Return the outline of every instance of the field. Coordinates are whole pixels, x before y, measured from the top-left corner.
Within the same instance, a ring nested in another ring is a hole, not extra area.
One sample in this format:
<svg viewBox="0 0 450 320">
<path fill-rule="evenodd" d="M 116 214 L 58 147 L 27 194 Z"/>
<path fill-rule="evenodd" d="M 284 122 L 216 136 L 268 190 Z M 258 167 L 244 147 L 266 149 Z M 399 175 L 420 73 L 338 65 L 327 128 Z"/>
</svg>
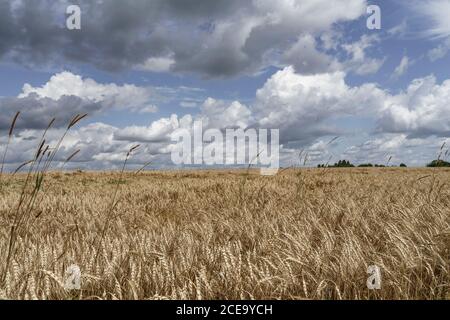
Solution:
<svg viewBox="0 0 450 320">
<path fill-rule="evenodd" d="M 53 172 L 48 174 L 21 230 L 11 229 L 16 208 L 26 176 L 22 174 L 3 176 L 0 194 L 0 298 L 5 299 L 449 299 L 450 217 L 450 169 L 375 169 L 288 169 L 273 177 L 260 177 L 257 171 L 187 171 L 126 173 L 122 176 L 117 172 Z M 65 290 L 64 285 L 66 269 L 73 264 L 79 265 L 82 273 L 81 290 Z M 366 285 L 369 265 L 379 265 L 382 277 L 381 290 L 369 290 Z M 13 249 L 7 264 L 12 231 L 16 235 Z"/>
</svg>

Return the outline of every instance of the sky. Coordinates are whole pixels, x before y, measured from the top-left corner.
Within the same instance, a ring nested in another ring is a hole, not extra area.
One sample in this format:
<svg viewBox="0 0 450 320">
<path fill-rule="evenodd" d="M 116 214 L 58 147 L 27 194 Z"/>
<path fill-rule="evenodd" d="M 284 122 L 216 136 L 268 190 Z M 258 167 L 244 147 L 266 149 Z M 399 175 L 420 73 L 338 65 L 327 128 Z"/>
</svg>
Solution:
<svg viewBox="0 0 450 320">
<path fill-rule="evenodd" d="M 5 151 L 11 119 L 20 111 L 6 160 L 6 167 L 12 169 L 32 158 L 41 135 L 51 119 L 57 118 L 45 141 L 54 146 L 73 115 L 87 113 L 88 117 L 72 128 L 61 147 L 57 159 L 62 162 L 76 150 L 81 150 L 67 167 L 89 169 L 114 169 L 120 167 L 129 148 L 136 144 L 142 145 L 130 161 L 131 168 L 152 161 L 153 168 L 173 168 L 170 155 L 174 145 L 170 135 L 179 128 L 191 128 L 194 121 L 201 120 L 205 128 L 256 128 L 279 129 L 281 166 L 298 165 L 300 150 L 307 153 L 309 166 L 346 159 L 356 164 L 366 163 L 424 165 L 437 157 L 443 144 L 450 145 L 450 0 L 400 1 L 330 0 L 129 0 L 59 0 L 0 0 L 0 155 Z M 81 10 L 81 30 L 68 30 L 66 8 L 77 4 Z M 376 4 L 381 10 L 381 29 L 367 29 L 367 7 Z"/>
</svg>

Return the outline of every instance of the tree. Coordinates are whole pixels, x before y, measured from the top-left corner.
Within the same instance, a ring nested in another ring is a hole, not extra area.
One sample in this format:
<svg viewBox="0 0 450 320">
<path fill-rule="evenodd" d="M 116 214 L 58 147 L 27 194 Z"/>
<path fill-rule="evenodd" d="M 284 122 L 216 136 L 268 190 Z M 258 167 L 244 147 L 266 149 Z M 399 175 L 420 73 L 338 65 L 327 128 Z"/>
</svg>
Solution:
<svg viewBox="0 0 450 320">
<path fill-rule="evenodd" d="M 401 162 L 400 167 L 405 168 L 407 167 L 407 165 L 403 163 L 402 164 Z"/>
<path fill-rule="evenodd" d="M 441 160 L 437 159 L 439 160 L 434 160 L 426 166 L 429 167 L 450 167 L 450 163 L 443 160 Z"/>
<path fill-rule="evenodd" d="M 336 163 L 331 167 L 340 168 L 353 167 L 355 166 L 348 161 L 346 160 L 341 160 Z"/>
</svg>

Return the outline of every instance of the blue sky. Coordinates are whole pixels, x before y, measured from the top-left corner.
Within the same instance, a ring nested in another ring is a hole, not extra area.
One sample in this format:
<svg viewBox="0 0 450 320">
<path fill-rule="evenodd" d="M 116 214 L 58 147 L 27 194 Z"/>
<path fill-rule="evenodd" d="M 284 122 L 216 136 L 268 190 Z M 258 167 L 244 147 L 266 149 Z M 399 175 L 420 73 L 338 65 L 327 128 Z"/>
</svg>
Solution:
<svg viewBox="0 0 450 320">
<path fill-rule="evenodd" d="M 18 110 L 22 112 L 13 142 L 17 149 L 8 154 L 7 161 L 10 167 L 27 160 L 33 151 L 33 139 L 54 115 L 60 120 L 49 136 L 57 137 L 64 123 L 79 111 L 90 115 L 71 135 L 61 151 L 61 158 L 77 149 L 83 150 L 73 166 L 96 169 L 117 167 L 128 147 L 134 143 L 141 143 L 143 147 L 132 165 L 154 160 L 155 166 L 170 167 L 170 133 L 199 119 L 209 128 L 243 127 L 280 128 L 283 165 L 293 164 L 300 149 L 310 152 L 310 165 L 347 158 L 356 163 L 369 162 L 385 163 L 391 156 L 393 165 L 404 162 L 412 166 L 420 166 L 435 158 L 440 147 L 450 136 L 450 0 L 406 1 L 373 1 L 355 0 L 330 2 L 323 0 L 240 1 L 172 0 L 98 1 L 0 0 L 0 141 L 4 147 L 10 120 Z M 81 7 L 81 30 L 67 30 L 65 10 L 72 3 Z M 371 3 L 381 8 L 381 30 L 370 30 L 366 28 L 367 8 Z M 327 144 L 336 135 L 337 141 Z"/>
</svg>

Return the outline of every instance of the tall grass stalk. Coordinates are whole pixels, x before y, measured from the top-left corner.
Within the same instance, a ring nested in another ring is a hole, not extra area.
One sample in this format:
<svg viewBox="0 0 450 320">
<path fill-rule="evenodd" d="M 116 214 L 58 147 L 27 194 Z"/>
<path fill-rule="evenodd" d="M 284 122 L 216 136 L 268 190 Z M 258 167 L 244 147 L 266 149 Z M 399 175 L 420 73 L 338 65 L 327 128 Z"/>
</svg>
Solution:
<svg viewBox="0 0 450 320">
<path fill-rule="evenodd" d="M 51 152 L 49 146 L 44 147 L 46 142 L 45 138 L 48 131 L 55 122 L 55 118 L 52 119 L 44 131 L 40 140 L 33 160 L 27 162 L 30 166 L 18 200 L 17 204 L 13 213 L 14 218 L 10 230 L 6 261 L 1 280 L 2 284 L 4 282 L 12 259 L 14 255 L 15 244 L 18 236 L 23 230 L 26 230 L 27 224 L 30 218 L 36 202 L 37 197 L 42 188 L 44 180 L 49 168 L 69 130 L 81 120 L 87 116 L 87 114 L 82 115 L 76 115 L 70 122 L 63 134 L 58 141 L 55 148 Z M 18 116 L 17 113 L 10 130 L 10 136 L 12 135 L 12 131 Z M 34 179 L 34 184 L 30 185 Z"/>
<path fill-rule="evenodd" d="M 17 112 L 14 117 L 11 123 L 10 128 L 8 134 L 8 138 L 3 155 L 0 170 L 0 190 L 2 187 L 2 181 L 4 166 L 8 150 L 13 134 L 14 129 L 18 118 L 20 114 L 20 112 Z"/>
<path fill-rule="evenodd" d="M 116 183 L 114 191 L 106 216 L 104 223 L 99 236 L 96 236 L 94 240 L 93 246 L 96 250 L 95 261 L 97 261 L 100 251 L 103 240 L 107 232 L 109 226 L 113 219 L 115 209 L 117 205 L 116 199 L 120 188 L 120 184 L 122 180 L 125 171 L 126 165 L 131 155 L 134 151 L 140 147 L 140 145 L 136 145 L 131 147 L 127 153 L 121 169 L 119 177 Z"/>
</svg>

